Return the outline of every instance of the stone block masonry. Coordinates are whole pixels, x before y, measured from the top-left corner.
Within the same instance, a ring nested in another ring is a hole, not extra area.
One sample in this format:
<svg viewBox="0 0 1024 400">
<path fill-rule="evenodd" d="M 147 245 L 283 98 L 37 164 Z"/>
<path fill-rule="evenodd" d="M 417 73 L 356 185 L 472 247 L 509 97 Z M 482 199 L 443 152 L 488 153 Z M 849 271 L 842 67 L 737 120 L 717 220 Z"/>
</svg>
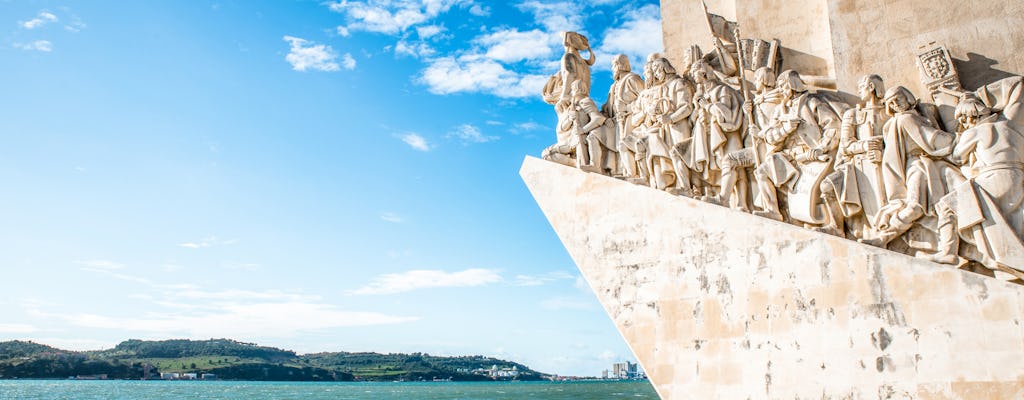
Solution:
<svg viewBox="0 0 1024 400">
<path fill-rule="evenodd" d="M 530 191 L 663 399 L 1024 399 L 1024 286 L 835 237 L 527 156 L 520 172 Z"/>
</svg>

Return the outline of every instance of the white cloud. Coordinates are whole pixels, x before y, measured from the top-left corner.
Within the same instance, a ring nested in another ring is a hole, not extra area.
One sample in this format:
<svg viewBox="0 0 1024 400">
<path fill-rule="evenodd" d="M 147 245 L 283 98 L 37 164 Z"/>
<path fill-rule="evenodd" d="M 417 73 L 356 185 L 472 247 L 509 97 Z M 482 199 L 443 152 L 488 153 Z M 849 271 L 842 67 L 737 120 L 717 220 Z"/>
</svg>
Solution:
<svg viewBox="0 0 1024 400">
<path fill-rule="evenodd" d="M 340 65 L 334 61 L 338 58 L 337 54 L 331 47 L 321 44 L 315 44 L 304 39 L 285 35 L 282 39 L 290 43 L 290 51 L 285 58 L 292 66 L 294 70 L 298 71 L 315 70 L 331 72 L 340 70 Z M 354 68 L 354 60 L 352 60 L 352 68 Z"/>
<path fill-rule="evenodd" d="M 15 43 L 14 46 L 21 49 L 25 50 L 45 52 L 49 52 L 53 51 L 53 46 L 51 42 L 47 40 L 38 40 L 28 43 Z"/>
<path fill-rule="evenodd" d="M 437 35 L 447 30 L 442 26 L 438 25 L 426 25 L 428 26 L 416 27 L 417 35 L 422 39 L 428 39 Z"/>
<path fill-rule="evenodd" d="M 0 333 L 5 334 L 23 334 L 32 333 L 38 331 L 38 328 L 31 325 L 23 324 L 16 324 L 0 323 Z"/>
<path fill-rule="evenodd" d="M 648 54 L 662 51 L 662 33 L 659 7 L 653 5 L 648 5 L 641 8 L 627 12 L 624 21 L 621 26 L 609 29 L 604 32 L 600 47 L 600 52 L 612 55 L 617 54 L 625 54 L 632 59 L 645 59 Z"/>
<path fill-rule="evenodd" d="M 469 9 L 469 13 L 475 16 L 483 17 L 490 15 L 490 10 L 488 7 L 482 6 L 478 4 L 473 4 Z"/>
<path fill-rule="evenodd" d="M 346 53 L 342 56 L 341 65 L 342 67 L 348 70 L 354 70 L 357 64 L 356 61 L 350 53 Z"/>
<path fill-rule="evenodd" d="M 474 42 L 487 48 L 485 55 L 488 58 L 508 63 L 526 60 L 546 59 L 554 57 L 556 49 L 560 42 L 559 34 L 551 32 L 547 32 L 536 29 L 524 32 L 514 29 L 503 29 L 475 38 Z"/>
<path fill-rule="evenodd" d="M 431 60 L 426 68 L 418 79 L 420 83 L 427 85 L 430 92 L 437 94 L 449 94 L 461 92 L 469 92 L 490 93 L 500 97 L 514 98 L 518 97 L 539 96 L 542 88 L 548 79 L 548 75 L 538 74 L 521 74 L 508 70 L 501 64 L 493 60 L 475 56 L 465 56 L 457 59 L 453 57 L 443 57 Z"/>
<path fill-rule="evenodd" d="M 340 36 L 345 37 L 349 37 L 351 33 L 350 32 L 346 27 L 342 26 L 338 26 L 336 29 L 336 33 Z"/>
<path fill-rule="evenodd" d="M 78 327 L 112 329 L 124 332 L 145 332 L 161 337 L 181 337 L 198 338 L 221 337 L 293 337 L 303 333 L 333 328 L 403 323 L 417 320 L 417 317 L 397 316 L 378 313 L 340 310 L 333 305 L 307 302 L 256 302 L 244 304 L 234 303 L 218 304 L 214 307 L 189 307 L 188 312 L 178 313 L 169 312 L 153 313 L 136 317 L 118 317 L 86 313 L 65 314 L 61 313 L 43 313 L 43 316 L 62 319 Z"/>
<path fill-rule="evenodd" d="M 72 16 L 72 21 L 68 24 L 64 26 L 64 29 L 70 32 L 74 33 L 78 33 L 83 29 L 87 28 L 87 25 L 77 16 Z"/>
<path fill-rule="evenodd" d="M 346 28 L 350 31 L 357 30 L 394 35 L 404 31 L 413 26 L 428 22 L 442 13 L 447 11 L 454 5 L 468 3 L 463 0 L 378 0 L 356 1 L 343 0 L 328 5 L 331 10 L 345 15 L 349 23 Z"/>
<path fill-rule="evenodd" d="M 396 223 L 404 223 L 404 218 L 400 215 L 396 213 L 392 212 L 385 212 L 380 215 L 381 219 L 387 222 Z"/>
<path fill-rule="evenodd" d="M 583 8 L 584 4 L 580 2 L 566 1 L 551 2 L 534 0 L 530 0 L 519 4 L 518 8 L 523 11 L 532 13 L 536 22 L 544 26 L 548 32 L 577 31 L 582 29 L 583 25 Z"/>
<path fill-rule="evenodd" d="M 25 21 L 19 22 L 20 26 L 25 29 L 35 29 L 40 28 L 50 23 L 58 21 L 57 16 L 45 10 L 41 10 L 35 18 Z"/>
<path fill-rule="evenodd" d="M 381 275 L 368 285 L 349 292 L 352 294 L 363 295 L 394 294 L 429 288 L 458 287 L 468 287 L 481 286 L 502 281 L 501 275 L 492 270 L 475 268 L 456 272 L 449 272 L 438 270 L 415 270 L 399 273 Z"/>
<path fill-rule="evenodd" d="M 477 127 L 469 124 L 464 124 L 459 126 L 453 131 L 449 133 L 446 137 L 455 138 L 466 144 L 471 143 L 483 143 L 499 139 L 499 136 L 489 136 L 483 135 Z"/>
<path fill-rule="evenodd" d="M 428 57 L 437 53 L 434 49 L 424 42 L 413 42 L 411 43 L 404 40 L 401 40 L 395 44 L 394 49 L 396 55 L 407 55 L 416 58 Z"/>
<path fill-rule="evenodd" d="M 431 150 L 431 145 L 427 142 L 425 138 L 415 133 L 409 133 L 404 135 L 400 136 L 401 140 L 413 148 L 417 150 L 425 152 Z"/>
<path fill-rule="evenodd" d="M 196 242 L 190 242 L 180 243 L 176 246 L 195 249 L 203 248 L 207 248 L 211 247 L 218 246 L 230 245 L 238 243 L 237 239 L 222 240 L 215 236 L 210 236 Z"/>
<path fill-rule="evenodd" d="M 517 286 L 540 286 L 557 281 L 574 279 L 577 276 L 563 271 L 556 271 L 538 275 L 517 275 L 512 283 Z"/>
</svg>

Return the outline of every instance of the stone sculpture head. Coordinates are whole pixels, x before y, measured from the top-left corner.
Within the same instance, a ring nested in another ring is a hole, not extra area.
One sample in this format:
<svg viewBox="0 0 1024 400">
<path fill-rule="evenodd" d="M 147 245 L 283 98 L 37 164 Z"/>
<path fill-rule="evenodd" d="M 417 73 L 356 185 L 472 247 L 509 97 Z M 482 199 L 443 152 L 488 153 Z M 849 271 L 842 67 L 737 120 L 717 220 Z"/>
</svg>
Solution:
<svg viewBox="0 0 1024 400">
<path fill-rule="evenodd" d="M 761 91 L 765 91 L 775 87 L 776 79 L 774 71 L 769 67 L 760 67 L 755 71 L 753 80 L 756 86 L 756 90 Z"/>
<path fill-rule="evenodd" d="M 717 76 L 715 74 L 713 69 L 710 64 L 703 60 L 698 60 L 691 65 L 689 72 L 691 79 L 698 84 L 705 84 L 716 81 Z"/>
<path fill-rule="evenodd" d="M 651 83 L 653 80 L 653 73 L 651 69 L 654 60 L 658 59 L 663 57 L 661 53 L 652 53 L 648 56 L 644 65 L 643 75 L 647 87 L 650 87 Z"/>
<path fill-rule="evenodd" d="M 568 31 L 563 32 L 563 43 L 567 52 L 571 50 L 576 51 L 580 51 L 585 50 L 590 48 L 588 40 L 586 37 L 576 32 Z"/>
<path fill-rule="evenodd" d="M 656 82 L 663 83 L 668 78 L 676 74 L 676 70 L 671 64 L 668 59 L 662 57 L 657 59 L 652 62 L 652 73 Z"/>
<path fill-rule="evenodd" d="M 968 95 L 963 97 L 956 106 L 955 111 L 955 116 L 957 120 L 964 129 L 968 129 L 977 125 L 979 121 L 989 116 L 993 113 L 991 108 L 986 106 L 976 97 L 972 95 Z"/>
<path fill-rule="evenodd" d="M 627 56 L 623 54 L 619 54 L 614 57 L 612 61 L 612 67 L 613 75 L 614 79 L 618 79 L 622 76 L 631 72 L 631 68 L 629 60 Z"/>
<path fill-rule="evenodd" d="M 883 81 L 879 75 L 873 74 L 869 74 L 861 77 L 858 81 L 858 94 L 861 100 L 866 102 L 872 99 L 881 100 L 884 96 L 885 90 Z"/>
<path fill-rule="evenodd" d="M 791 99 L 807 91 L 807 85 L 796 71 L 792 70 L 787 70 L 780 73 L 776 81 L 776 87 L 778 88 L 785 99 Z"/>
<path fill-rule="evenodd" d="M 885 93 L 883 101 L 886 113 L 890 115 L 894 116 L 900 113 L 906 112 L 914 108 L 917 104 L 918 100 L 910 90 L 902 86 L 898 86 L 888 89 Z"/>
</svg>

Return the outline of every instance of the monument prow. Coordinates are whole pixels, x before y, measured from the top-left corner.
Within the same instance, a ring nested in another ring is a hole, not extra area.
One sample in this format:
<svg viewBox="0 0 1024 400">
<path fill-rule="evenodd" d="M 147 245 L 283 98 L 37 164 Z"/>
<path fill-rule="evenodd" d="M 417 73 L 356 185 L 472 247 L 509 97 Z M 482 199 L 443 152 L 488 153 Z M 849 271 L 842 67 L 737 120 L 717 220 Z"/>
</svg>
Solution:
<svg viewBox="0 0 1024 400">
<path fill-rule="evenodd" d="M 1024 286 L 803 228 L 528 156 L 519 171 L 543 212 L 663 399 L 1024 399 Z"/>
</svg>

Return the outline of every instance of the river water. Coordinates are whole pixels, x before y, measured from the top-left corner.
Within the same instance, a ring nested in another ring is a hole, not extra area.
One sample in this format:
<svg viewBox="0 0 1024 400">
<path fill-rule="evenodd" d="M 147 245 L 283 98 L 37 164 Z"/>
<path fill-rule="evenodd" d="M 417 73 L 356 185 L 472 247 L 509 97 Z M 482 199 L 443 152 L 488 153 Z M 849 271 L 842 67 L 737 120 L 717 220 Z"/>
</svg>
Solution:
<svg viewBox="0 0 1024 400">
<path fill-rule="evenodd" d="M 465 400 L 493 400 L 532 399 L 540 400 L 619 399 L 659 399 L 649 382 L 637 381 L 526 382 L 472 382 L 367 383 L 273 382 L 200 381 L 83 381 L 61 380 L 0 380 L 0 400 L 13 399 L 123 400 L 132 399 L 163 400 L 188 400 L 197 399 L 220 400 L 274 400 L 299 399 L 306 400 L 335 399 L 414 400 L 418 399 Z"/>
</svg>

